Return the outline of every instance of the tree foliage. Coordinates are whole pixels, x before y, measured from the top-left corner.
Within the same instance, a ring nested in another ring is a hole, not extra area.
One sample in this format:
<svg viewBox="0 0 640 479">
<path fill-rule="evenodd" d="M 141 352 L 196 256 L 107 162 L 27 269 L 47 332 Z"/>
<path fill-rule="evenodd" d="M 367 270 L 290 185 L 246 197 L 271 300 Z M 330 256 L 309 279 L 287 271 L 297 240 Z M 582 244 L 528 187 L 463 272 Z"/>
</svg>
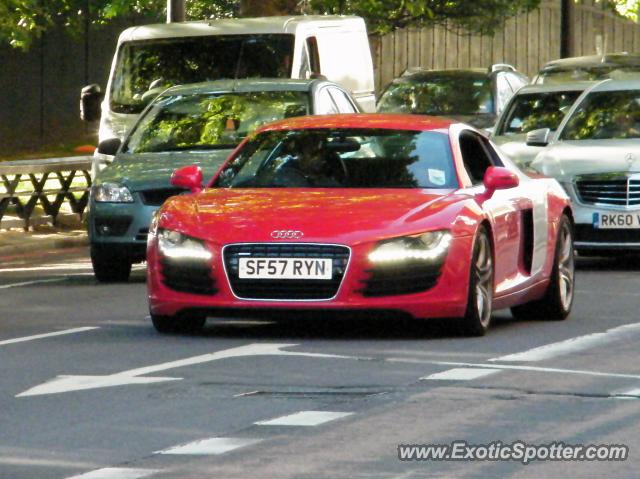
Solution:
<svg viewBox="0 0 640 479">
<path fill-rule="evenodd" d="M 501 27 L 504 19 L 522 12 L 537 8 L 542 0 L 185 0 L 187 19 L 198 19 L 243 16 L 259 16 L 302 13 L 333 14 L 355 14 L 365 18 L 372 33 L 384 33 L 397 28 L 439 24 L 446 24 L 450 27 L 460 27 L 470 32 L 488 34 L 492 33 Z M 72 32 L 82 33 L 87 23 L 97 24 L 106 23 L 116 17 L 131 15 L 143 15 L 163 22 L 166 11 L 166 0 L 0 0 L 0 43 L 8 43 L 15 47 L 26 48 L 47 29 L 55 25 L 62 25 Z M 640 0 L 601 0 L 622 15 L 637 22 Z"/>
</svg>

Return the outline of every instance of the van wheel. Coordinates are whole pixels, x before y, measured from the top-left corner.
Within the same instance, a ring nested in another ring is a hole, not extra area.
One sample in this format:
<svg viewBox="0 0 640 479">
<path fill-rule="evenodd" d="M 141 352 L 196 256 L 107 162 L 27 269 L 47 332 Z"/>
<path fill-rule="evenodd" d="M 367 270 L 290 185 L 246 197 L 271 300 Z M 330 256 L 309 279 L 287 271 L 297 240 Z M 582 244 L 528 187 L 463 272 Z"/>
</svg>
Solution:
<svg viewBox="0 0 640 479">
<path fill-rule="evenodd" d="M 544 297 L 538 300 L 521 305 L 512 307 L 511 312 L 516 319 L 562 320 L 568 317 L 571 310 L 574 296 L 575 280 L 575 270 L 573 240 L 573 230 L 571 222 L 567 216 L 563 215 L 560 222 L 556 244 L 553 267 L 550 278 L 550 282 Z"/>
<path fill-rule="evenodd" d="M 153 325 L 157 332 L 164 334 L 181 333 L 190 333 L 194 334 L 201 331 L 206 321 L 206 316 L 202 314 L 198 314 L 194 313 L 190 314 L 184 313 L 171 316 L 150 314 Z"/>
<path fill-rule="evenodd" d="M 493 254 L 488 232 L 485 226 L 481 226 L 476 236 L 471 263 L 467 309 L 465 315 L 462 319 L 462 332 L 469 336 L 483 336 L 489 328 L 491 321 L 494 280 L 494 273 Z"/>
<path fill-rule="evenodd" d="M 131 260 L 126 256 L 108 251 L 108 248 L 104 248 L 96 246 L 91 246 L 90 255 L 93 268 L 96 279 L 101 282 L 112 282 L 127 281 L 130 275 L 132 264 Z"/>
</svg>

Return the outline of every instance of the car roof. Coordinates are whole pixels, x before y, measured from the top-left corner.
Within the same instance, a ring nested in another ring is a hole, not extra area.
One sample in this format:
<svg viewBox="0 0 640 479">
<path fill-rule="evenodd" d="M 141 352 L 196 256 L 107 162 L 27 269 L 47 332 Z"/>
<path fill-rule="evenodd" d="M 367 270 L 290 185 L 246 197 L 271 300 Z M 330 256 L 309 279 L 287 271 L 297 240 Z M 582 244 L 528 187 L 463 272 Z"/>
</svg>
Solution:
<svg viewBox="0 0 640 479">
<path fill-rule="evenodd" d="M 430 70 L 412 70 L 399 77 L 394 79 L 392 83 L 406 83 L 427 81 L 440 78 L 469 78 L 486 79 L 491 74 L 487 69 L 475 68 L 469 69 L 452 69 Z"/>
<path fill-rule="evenodd" d="M 575 57 L 560 59 L 549 62 L 542 67 L 541 72 L 557 69 L 566 69 L 586 67 L 611 66 L 640 66 L 640 54 L 630 54 L 625 52 L 600 55 L 595 55 Z"/>
<path fill-rule="evenodd" d="M 306 92 L 311 90 L 312 86 L 316 83 L 332 83 L 315 79 L 307 80 L 285 79 L 241 79 L 233 80 L 229 79 L 174 86 L 164 91 L 161 96 L 200 94 L 213 93 L 237 92 L 272 91 L 297 91 Z"/>
<path fill-rule="evenodd" d="M 297 117 L 281 120 L 263 126 L 257 131 L 273 131 L 295 129 L 310 129 L 314 128 L 323 129 L 337 128 L 370 129 L 388 129 L 414 131 L 431 130 L 446 131 L 452 124 L 459 123 L 448 118 L 403 114 L 388 114 L 370 113 L 368 114 L 356 114 L 322 115 Z"/>
<path fill-rule="evenodd" d="M 561 83 L 539 84 L 528 84 L 520 88 L 516 93 L 516 95 L 536 93 L 554 92 L 577 91 L 583 91 L 599 82 L 595 81 L 583 81 L 581 82 L 569 82 Z"/>
<path fill-rule="evenodd" d="M 218 35 L 288 33 L 294 33 L 299 24 L 307 24 L 318 23 L 322 26 L 327 26 L 331 24 L 363 24 L 363 19 L 355 16 L 307 15 L 299 16 L 282 16 L 247 18 L 219 19 L 211 20 L 165 23 L 152 24 L 130 27 L 123 31 L 119 38 L 118 43 L 130 41 L 148 40 L 166 38 Z"/>
<path fill-rule="evenodd" d="M 608 79 L 602 81 L 598 83 L 589 90 L 589 92 L 614 91 L 629 90 L 640 90 L 640 80 L 614 80 Z"/>
</svg>

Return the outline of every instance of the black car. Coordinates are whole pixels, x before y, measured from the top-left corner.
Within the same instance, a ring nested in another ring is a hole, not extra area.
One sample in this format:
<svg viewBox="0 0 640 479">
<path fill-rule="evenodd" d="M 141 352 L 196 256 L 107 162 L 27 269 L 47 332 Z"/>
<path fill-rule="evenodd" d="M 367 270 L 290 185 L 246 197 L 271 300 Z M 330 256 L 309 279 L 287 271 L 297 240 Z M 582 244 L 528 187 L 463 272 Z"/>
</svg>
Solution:
<svg viewBox="0 0 640 479">
<path fill-rule="evenodd" d="M 410 69 L 400 77 L 393 80 L 386 89 L 378 102 L 377 111 L 387 113 L 408 113 L 450 117 L 470 124 L 478 128 L 489 128 L 493 126 L 497 117 L 511 97 L 517 90 L 528 83 L 528 78 L 513 67 L 505 64 L 497 64 L 488 69 L 464 69 L 430 70 Z"/>
</svg>

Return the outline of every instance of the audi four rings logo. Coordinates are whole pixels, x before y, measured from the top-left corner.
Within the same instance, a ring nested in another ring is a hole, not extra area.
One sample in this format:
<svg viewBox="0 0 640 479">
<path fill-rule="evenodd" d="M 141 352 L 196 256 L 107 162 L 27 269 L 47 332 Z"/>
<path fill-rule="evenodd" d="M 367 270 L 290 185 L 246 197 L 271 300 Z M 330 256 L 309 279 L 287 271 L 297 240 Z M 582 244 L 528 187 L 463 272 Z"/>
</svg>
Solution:
<svg viewBox="0 0 640 479">
<path fill-rule="evenodd" d="M 275 230 L 271 232 L 271 237 L 274 239 L 301 239 L 304 235 L 302 231 L 296 230 Z"/>
</svg>

